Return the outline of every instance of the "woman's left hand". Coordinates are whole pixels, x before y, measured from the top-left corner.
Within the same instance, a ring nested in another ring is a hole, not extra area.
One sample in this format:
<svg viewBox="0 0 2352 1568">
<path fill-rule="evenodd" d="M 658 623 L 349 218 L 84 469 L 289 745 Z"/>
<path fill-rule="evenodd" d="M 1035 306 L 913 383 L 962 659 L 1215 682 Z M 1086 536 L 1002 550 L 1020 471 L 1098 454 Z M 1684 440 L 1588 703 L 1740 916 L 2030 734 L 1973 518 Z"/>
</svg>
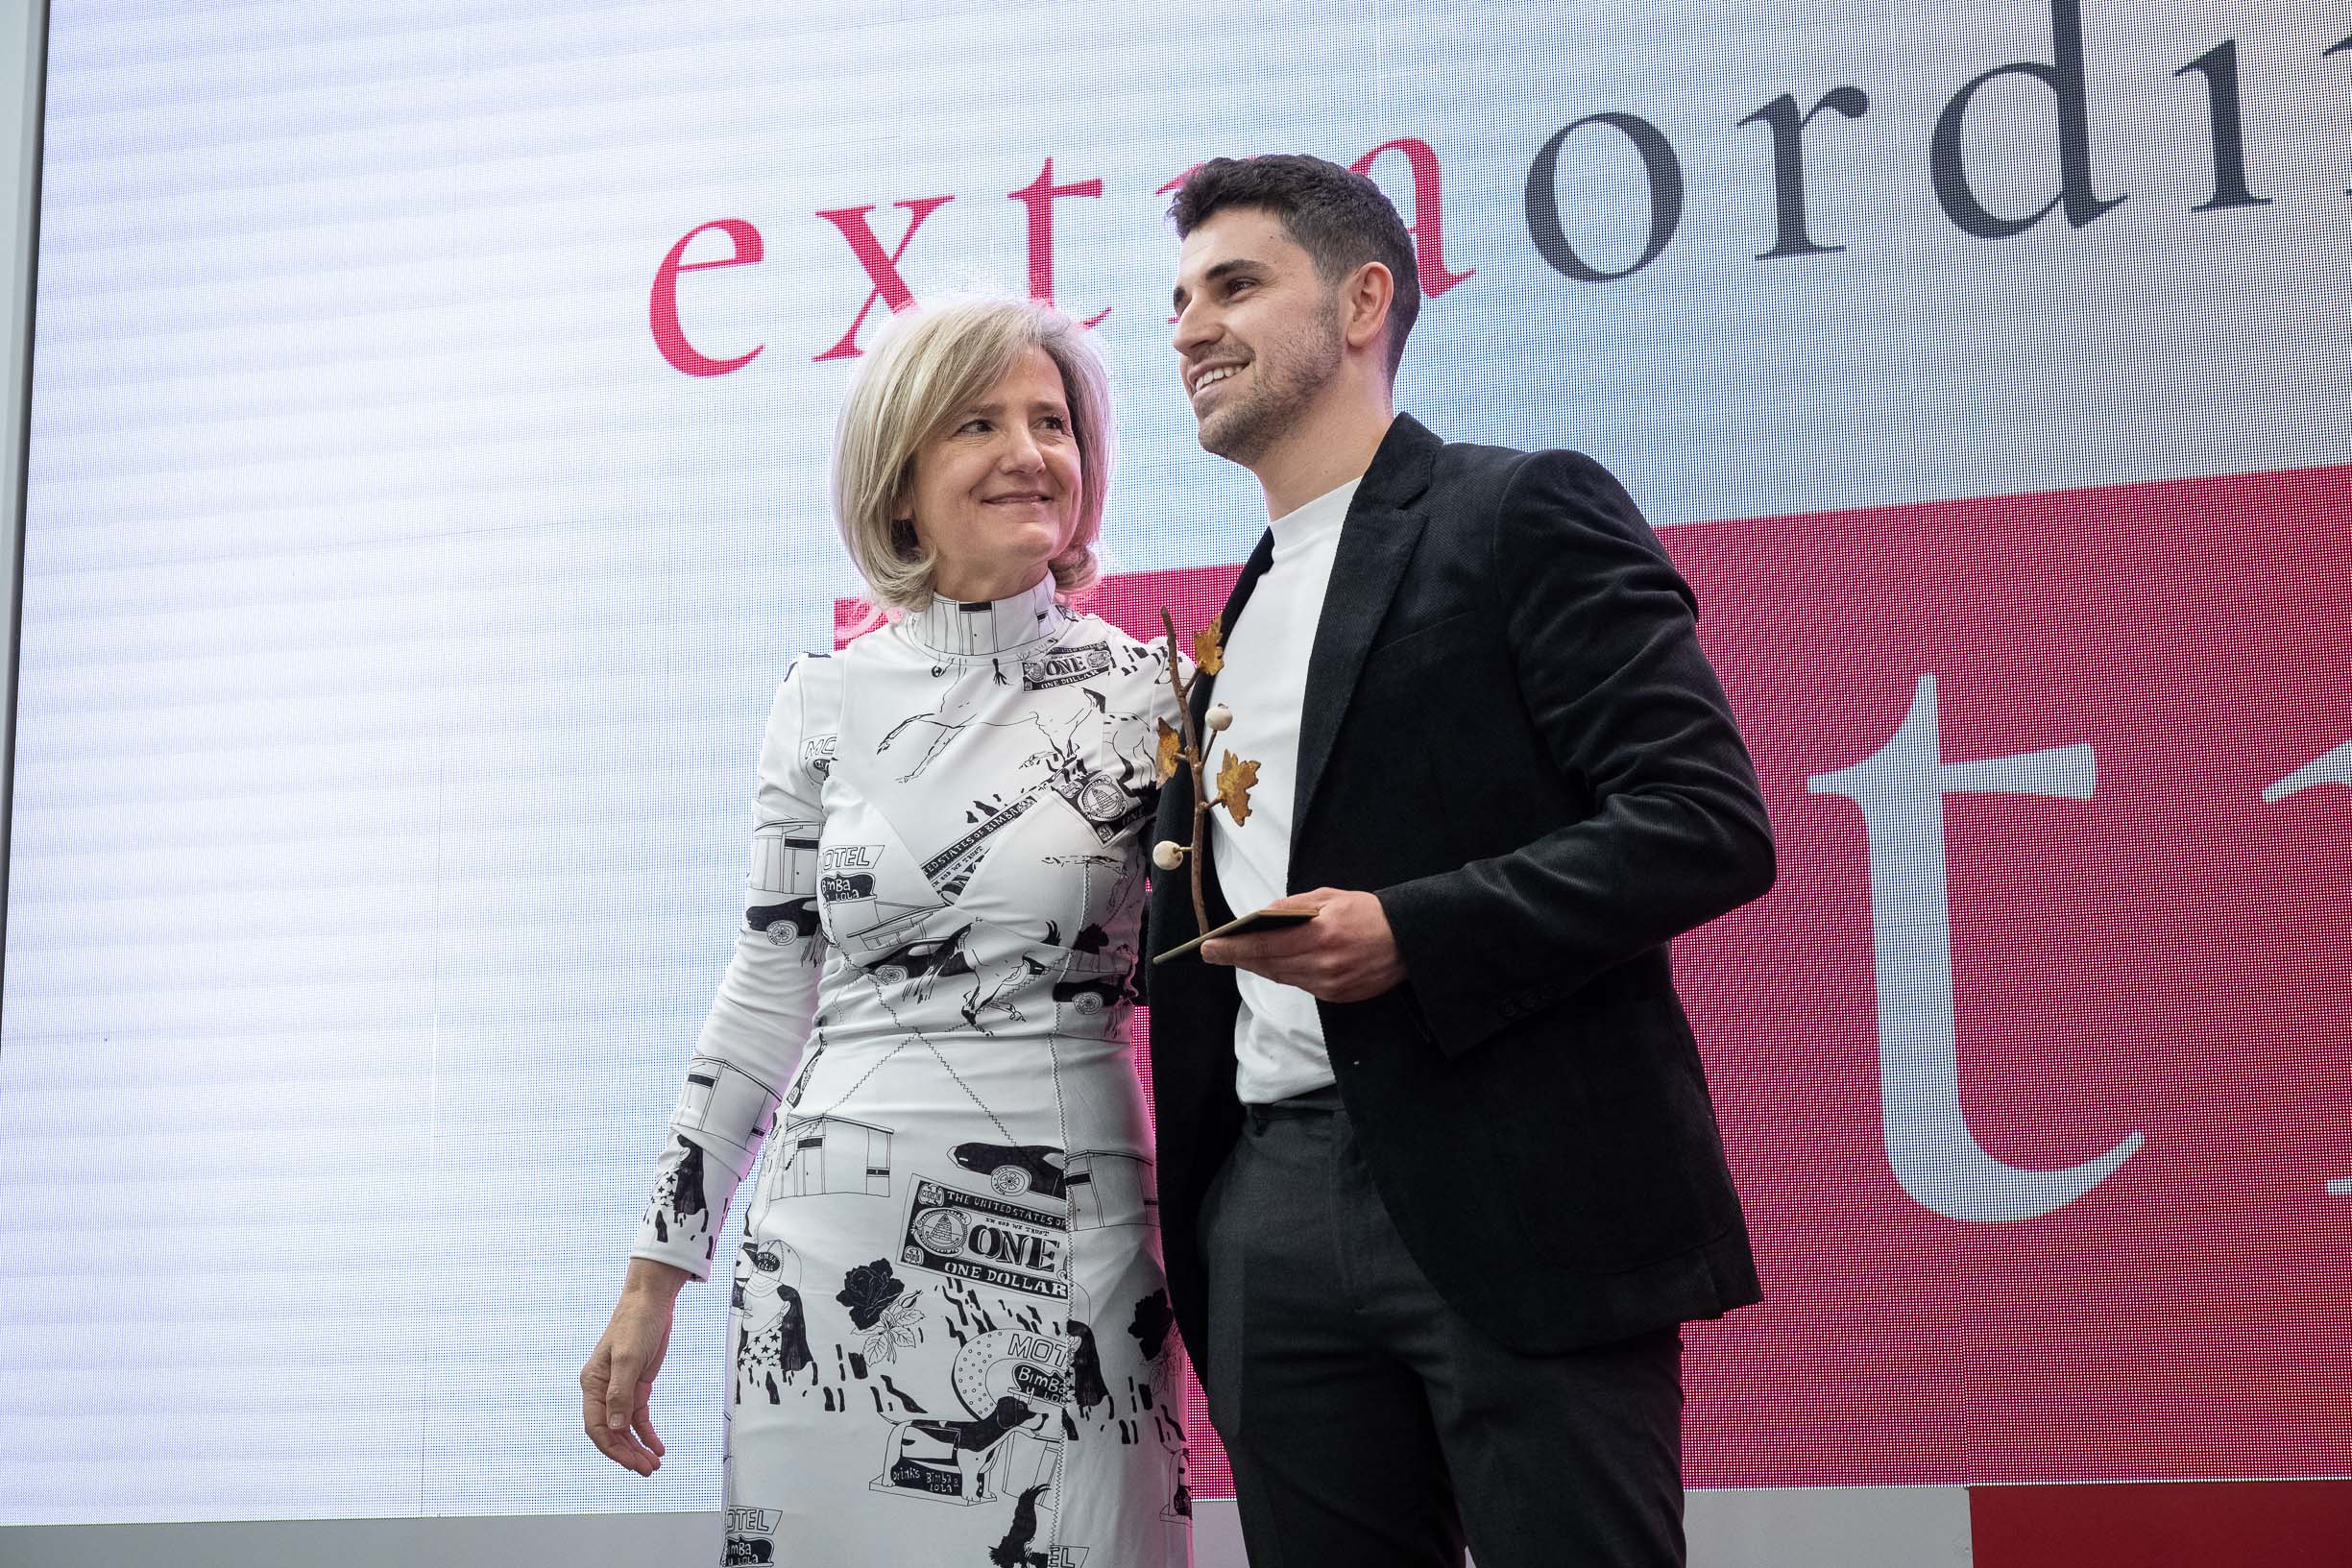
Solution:
<svg viewBox="0 0 2352 1568">
<path fill-rule="evenodd" d="M 667 1354 L 678 1291 L 689 1277 L 684 1270 L 640 1258 L 631 1260 L 628 1279 L 605 1331 L 581 1373 L 584 1430 L 598 1450 L 623 1467 L 646 1477 L 658 1469 L 666 1449 L 650 1422 L 649 1395 Z"/>
</svg>

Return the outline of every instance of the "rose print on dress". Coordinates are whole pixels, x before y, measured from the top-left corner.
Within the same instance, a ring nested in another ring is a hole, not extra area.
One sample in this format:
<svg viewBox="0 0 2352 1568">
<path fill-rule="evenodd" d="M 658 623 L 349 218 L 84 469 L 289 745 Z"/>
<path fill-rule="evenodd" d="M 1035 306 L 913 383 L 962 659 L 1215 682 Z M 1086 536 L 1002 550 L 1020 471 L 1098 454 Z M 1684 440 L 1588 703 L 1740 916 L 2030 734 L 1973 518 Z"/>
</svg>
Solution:
<svg viewBox="0 0 2352 1568">
<path fill-rule="evenodd" d="M 850 1269 L 836 1299 L 848 1309 L 853 1327 L 865 1333 L 864 1351 L 867 1362 L 896 1362 L 899 1348 L 914 1346 L 920 1339 L 917 1327 L 924 1315 L 918 1303 L 919 1291 L 908 1295 L 904 1282 L 896 1278 L 889 1260 L 880 1259 Z"/>
</svg>

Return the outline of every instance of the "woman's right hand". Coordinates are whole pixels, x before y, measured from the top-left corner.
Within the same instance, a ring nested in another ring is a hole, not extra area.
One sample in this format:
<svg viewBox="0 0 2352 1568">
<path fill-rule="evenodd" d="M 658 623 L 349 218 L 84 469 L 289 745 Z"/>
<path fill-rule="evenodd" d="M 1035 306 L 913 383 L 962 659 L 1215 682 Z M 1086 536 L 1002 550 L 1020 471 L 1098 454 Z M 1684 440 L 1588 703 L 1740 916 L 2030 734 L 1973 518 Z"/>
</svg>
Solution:
<svg viewBox="0 0 2352 1568">
<path fill-rule="evenodd" d="M 655 1473 L 666 1451 L 650 1421 L 649 1395 L 665 1358 L 670 1335 L 676 1295 L 691 1274 L 671 1266 L 639 1258 L 631 1260 L 626 1283 L 607 1327 L 581 1373 L 584 1429 L 595 1447 L 618 1464 L 644 1477 Z"/>
</svg>

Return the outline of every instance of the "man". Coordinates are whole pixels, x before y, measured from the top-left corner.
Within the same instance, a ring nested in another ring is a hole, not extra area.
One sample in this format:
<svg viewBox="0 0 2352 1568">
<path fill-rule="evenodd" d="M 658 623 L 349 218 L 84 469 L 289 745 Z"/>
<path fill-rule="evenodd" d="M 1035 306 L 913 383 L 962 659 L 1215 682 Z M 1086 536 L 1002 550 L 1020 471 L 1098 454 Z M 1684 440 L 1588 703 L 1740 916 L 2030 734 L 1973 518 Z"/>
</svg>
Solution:
<svg viewBox="0 0 2352 1568">
<path fill-rule="evenodd" d="M 1391 385 L 1420 299 L 1410 237 L 1376 185 L 1321 159 L 1279 157 L 1201 164 L 1177 192 L 1176 348 L 1203 446 L 1259 478 L 1272 520 L 1225 607 L 1225 665 L 1195 694 L 1233 712 L 1224 749 L 1260 764 L 1246 826 L 1212 811 L 1207 874 L 1213 923 L 1288 896 L 1320 911 L 1305 925 L 1231 936 L 1150 971 L 1164 1237 L 1174 1302 L 1230 1456 L 1254 1568 L 1458 1563 L 1465 1536 L 1480 1568 L 1681 1564 L 1680 1324 L 1758 1299 L 1758 1284 L 1697 1054 L 1669 977 L 1667 941 L 1765 892 L 1775 874 L 1768 821 L 1726 701 L 1694 638 L 1695 602 L 1625 492 L 1588 457 L 1447 444 L 1392 409 Z M 1187 873 L 1156 879 L 1149 925 L 1155 953 L 1196 935 Z M 1157 838 L 1190 842 L 1192 781 L 1180 772 L 1162 796 Z"/>
</svg>

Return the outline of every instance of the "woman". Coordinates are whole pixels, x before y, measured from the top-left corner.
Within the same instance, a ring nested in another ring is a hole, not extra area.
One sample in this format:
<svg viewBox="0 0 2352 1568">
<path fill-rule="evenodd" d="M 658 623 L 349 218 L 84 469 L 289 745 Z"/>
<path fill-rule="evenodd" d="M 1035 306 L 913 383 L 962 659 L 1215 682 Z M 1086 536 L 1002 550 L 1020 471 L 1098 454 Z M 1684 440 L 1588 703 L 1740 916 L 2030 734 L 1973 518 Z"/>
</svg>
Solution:
<svg viewBox="0 0 2352 1568">
<path fill-rule="evenodd" d="M 899 320 L 862 364 L 840 419 L 833 500 L 845 543 L 892 624 L 794 665 L 778 692 L 762 755 L 746 911 L 736 953 L 692 1058 L 619 1305 L 582 1376 L 588 1434 L 616 1462 L 649 1475 L 663 1452 L 646 1411 L 681 1284 L 707 1275 L 733 1191 L 766 1138 L 735 1265 L 725 1493 L 728 1562 L 1154 1568 L 1189 1561 L 1189 1527 L 1146 1119 L 1125 1042 L 1144 871 L 1137 836 L 1151 821 L 1155 720 L 1175 717 L 1160 652 L 1066 606 L 1062 594 L 1088 587 L 1109 469 L 1106 378 L 1080 330 L 1050 307 L 974 300 Z"/>
</svg>

